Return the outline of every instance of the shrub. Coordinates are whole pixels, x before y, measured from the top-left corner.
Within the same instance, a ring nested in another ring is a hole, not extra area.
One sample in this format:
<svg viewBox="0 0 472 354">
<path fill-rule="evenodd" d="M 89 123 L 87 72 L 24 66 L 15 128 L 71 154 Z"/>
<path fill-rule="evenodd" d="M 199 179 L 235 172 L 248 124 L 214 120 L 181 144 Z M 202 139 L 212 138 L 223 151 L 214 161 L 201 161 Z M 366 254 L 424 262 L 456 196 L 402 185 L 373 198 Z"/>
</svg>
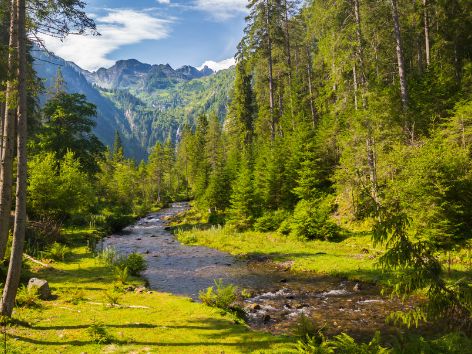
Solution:
<svg viewBox="0 0 472 354">
<path fill-rule="evenodd" d="M 71 252 L 70 248 L 65 245 L 60 244 L 56 242 L 45 252 L 45 253 L 47 257 L 57 260 L 64 261 L 65 259 Z"/>
<path fill-rule="evenodd" d="M 339 236 L 339 228 L 335 223 L 330 220 L 330 215 L 333 211 L 333 197 L 328 197 L 326 198 L 321 198 L 315 201 L 311 201 L 301 200 L 295 208 L 290 226 L 292 232 L 297 238 L 309 240 L 317 239 L 326 240 L 336 240 Z"/>
<path fill-rule="evenodd" d="M 461 333 L 452 332 L 433 340 L 427 340 L 420 336 L 408 334 L 401 335 L 394 340 L 392 353 L 396 354 L 417 353 L 433 354 L 433 353 L 456 354 L 460 354 L 464 353 L 464 348 L 472 348 L 472 339 Z"/>
<path fill-rule="evenodd" d="M 122 293 L 120 292 L 115 288 L 111 288 L 111 289 L 104 291 L 105 300 L 107 304 L 113 307 L 120 304 L 119 303 L 119 302 L 122 296 Z"/>
<path fill-rule="evenodd" d="M 376 354 L 391 353 L 389 349 L 385 348 L 380 345 L 380 334 L 378 331 L 369 343 L 358 343 L 350 336 L 344 333 L 336 336 L 332 339 L 326 339 L 320 331 L 318 334 L 311 336 L 306 336 L 304 340 L 300 340 L 297 344 L 297 349 L 299 353 L 314 354 L 342 353 L 345 354 Z"/>
<path fill-rule="evenodd" d="M 105 344 L 109 343 L 113 341 L 113 337 L 109 333 L 106 326 L 102 323 L 97 321 L 94 321 L 87 329 L 87 333 L 92 341 L 98 344 Z"/>
<path fill-rule="evenodd" d="M 131 215 L 124 214 L 119 211 L 105 211 L 102 217 L 96 219 L 102 222 L 98 225 L 101 227 L 108 233 L 114 233 L 120 231 L 127 226 L 135 222 L 135 217 Z"/>
<path fill-rule="evenodd" d="M 116 250 L 112 247 L 108 247 L 98 253 L 97 258 L 103 263 L 110 267 L 112 267 L 116 274 L 117 268 L 118 268 L 122 271 L 127 267 L 127 273 L 136 276 L 147 268 L 146 261 L 142 255 L 138 253 L 131 253 L 128 255 L 118 255 Z"/>
<path fill-rule="evenodd" d="M 129 274 L 128 271 L 128 267 L 125 266 L 124 268 L 118 267 L 120 266 L 115 266 L 114 272 L 115 278 L 116 281 L 122 284 L 126 284 L 128 279 Z"/>
<path fill-rule="evenodd" d="M 326 341 L 322 338 L 315 336 L 311 337 L 307 336 L 304 340 L 299 340 L 296 345 L 297 352 L 302 354 L 331 354 L 335 351 L 330 347 L 330 343 Z"/>
<path fill-rule="evenodd" d="M 97 258 L 103 263 L 108 266 L 113 266 L 117 257 L 117 253 L 115 249 L 112 247 L 107 247 L 101 251 L 97 254 Z"/>
<path fill-rule="evenodd" d="M 126 267 L 131 275 L 138 275 L 147 268 L 146 262 L 144 258 L 141 254 L 135 253 L 130 253 L 126 258 Z"/>
<path fill-rule="evenodd" d="M 50 217 L 44 217 L 39 220 L 35 221 L 28 221 L 26 231 L 26 243 L 27 249 L 35 248 L 38 249 L 43 249 L 52 244 L 61 240 L 62 236 L 61 233 L 61 229 L 62 225 L 55 220 L 54 218 Z M 30 254 L 35 254 L 35 253 L 28 250 Z"/>
<path fill-rule="evenodd" d="M 29 288 L 24 285 L 22 285 L 18 290 L 18 292 L 16 298 L 16 305 L 20 307 L 25 307 L 29 308 L 40 307 L 41 304 L 39 296 L 38 289 L 34 287 Z"/>
<path fill-rule="evenodd" d="M 284 210 L 280 209 L 275 211 L 268 211 L 262 216 L 257 219 L 254 225 L 254 230 L 264 232 L 274 231 L 278 229 L 285 219 L 289 217 L 290 213 Z"/>
<path fill-rule="evenodd" d="M 314 337 L 322 338 L 322 329 L 318 328 L 315 323 L 313 319 L 310 318 L 303 314 L 298 318 L 292 331 L 292 333 L 295 337 L 299 337 L 303 341 L 308 339 Z"/>
<path fill-rule="evenodd" d="M 215 307 L 227 311 L 231 311 L 231 306 L 237 298 L 237 290 L 236 286 L 232 284 L 224 285 L 222 279 L 214 280 L 215 286 L 213 287 L 209 287 L 205 290 L 200 291 L 199 296 L 200 300 L 205 304 L 211 307 Z"/>
</svg>

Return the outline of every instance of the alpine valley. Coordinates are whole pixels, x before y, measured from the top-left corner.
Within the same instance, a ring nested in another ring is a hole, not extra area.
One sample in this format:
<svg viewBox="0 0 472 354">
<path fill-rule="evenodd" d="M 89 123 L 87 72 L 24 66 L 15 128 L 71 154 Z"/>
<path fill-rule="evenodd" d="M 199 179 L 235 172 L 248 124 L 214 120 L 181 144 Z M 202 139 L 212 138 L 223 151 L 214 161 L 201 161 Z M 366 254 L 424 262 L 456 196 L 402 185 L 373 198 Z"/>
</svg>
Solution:
<svg viewBox="0 0 472 354">
<path fill-rule="evenodd" d="M 174 142 L 178 140 L 182 127 L 186 124 L 193 126 L 197 116 L 201 114 L 216 114 L 220 120 L 224 118 L 234 79 L 234 67 L 216 72 L 206 66 L 200 70 L 188 65 L 174 70 L 169 64 L 153 65 L 142 63 L 134 59 L 117 61 L 111 68 L 101 68 L 95 72 L 86 71 L 74 63 L 37 49 L 34 53 L 34 68 L 46 88 L 44 100 L 54 85 L 59 71 L 63 78 L 66 92 L 84 94 L 89 102 L 97 106 L 96 126 L 93 131 L 105 145 L 112 146 L 115 132 L 120 134 L 124 146 L 125 154 L 138 160 L 147 158 L 149 151 L 158 141 L 163 142 L 169 138 Z"/>
</svg>

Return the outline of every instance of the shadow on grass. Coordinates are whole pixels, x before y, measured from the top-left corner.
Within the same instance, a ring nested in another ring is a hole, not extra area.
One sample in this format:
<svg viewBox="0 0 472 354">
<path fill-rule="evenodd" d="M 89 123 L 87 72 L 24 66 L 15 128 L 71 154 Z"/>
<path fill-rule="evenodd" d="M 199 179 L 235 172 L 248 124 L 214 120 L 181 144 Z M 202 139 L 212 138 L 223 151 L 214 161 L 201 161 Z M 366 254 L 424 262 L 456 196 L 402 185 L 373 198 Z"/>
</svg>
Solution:
<svg viewBox="0 0 472 354">
<path fill-rule="evenodd" d="M 110 284 L 110 276 L 112 272 L 108 266 L 101 264 L 97 261 L 96 263 L 81 264 L 82 259 L 89 259 L 94 256 L 90 253 L 74 253 L 69 256 L 66 263 L 68 266 L 73 265 L 77 265 L 72 269 L 63 270 L 59 269 L 52 269 L 44 268 L 38 271 L 35 276 L 44 278 L 53 283 L 69 283 L 74 284 L 96 282 L 100 282 L 106 284 Z"/>
<path fill-rule="evenodd" d="M 84 329 L 90 327 L 90 325 L 88 324 L 85 324 L 81 325 L 74 325 L 66 326 L 68 325 L 60 326 L 36 326 L 32 327 L 32 330 L 65 330 L 80 329 Z M 154 328 L 158 327 L 158 325 L 146 323 L 127 323 L 125 324 L 113 324 L 107 325 L 107 327 L 112 328 Z"/>
<path fill-rule="evenodd" d="M 118 328 L 122 329 L 131 328 L 147 328 L 151 329 L 158 328 L 167 329 L 171 331 L 176 329 L 185 330 L 206 330 L 210 332 L 199 334 L 204 338 L 200 341 L 194 341 L 184 342 L 180 341 L 170 342 L 151 341 L 128 339 L 124 340 L 116 339 L 112 340 L 111 344 L 124 345 L 145 345 L 175 347 L 210 346 L 250 347 L 256 349 L 267 349 L 276 344 L 292 343 L 293 339 L 289 337 L 273 337 L 268 334 L 258 340 L 256 333 L 251 331 L 247 327 L 240 325 L 234 325 L 229 320 L 219 319 L 206 319 L 204 322 L 199 320 L 191 321 L 189 325 L 161 325 L 144 323 L 140 324 L 106 324 L 106 328 Z M 9 337 L 17 340 L 36 345 L 53 346 L 62 346 L 66 345 L 75 346 L 83 346 L 95 343 L 89 340 L 74 340 L 68 341 L 46 340 L 8 334 Z M 85 329 L 89 327 L 88 325 L 78 325 L 74 326 L 57 326 L 33 327 L 28 333 L 32 333 L 36 330 L 64 330 Z M 228 343 L 217 339 L 231 338 L 232 342 Z"/>
</svg>

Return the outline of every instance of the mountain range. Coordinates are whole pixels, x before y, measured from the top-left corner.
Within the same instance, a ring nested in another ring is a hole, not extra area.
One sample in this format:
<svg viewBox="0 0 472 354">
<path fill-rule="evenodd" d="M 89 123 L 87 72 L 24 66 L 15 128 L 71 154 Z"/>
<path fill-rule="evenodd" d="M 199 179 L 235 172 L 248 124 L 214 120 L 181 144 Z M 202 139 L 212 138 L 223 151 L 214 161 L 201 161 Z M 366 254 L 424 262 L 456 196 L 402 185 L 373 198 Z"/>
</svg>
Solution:
<svg viewBox="0 0 472 354">
<path fill-rule="evenodd" d="M 105 145 L 112 146 L 116 130 L 120 133 L 124 146 L 125 154 L 138 160 L 145 159 L 156 142 L 163 142 L 167 139 L 177 141 L 184 124 L 193 125 L 197 116 L 214 112 L 223 121 L 234 79 L 234 67 L 216 72 L 205 66 L 201 70 L 187 65 L 174 70 L 169 64 L 153 65 L 139 62 L 135 59 L 117 61 L 111 68 L 101 68 L 94 72 L 88 71 L 71 62 L 37 49 L 34 53 L 34 68 L 38 76 L 43 80 L 46 91 L 40 101 L 44 102 L 47 98 L 50 87 L 54 85 L 59 68 L 63 76 L 67 92 L 84 94 L 89 102 L 97 106 L 96 126 L 93 131 Z"/>
</svg>

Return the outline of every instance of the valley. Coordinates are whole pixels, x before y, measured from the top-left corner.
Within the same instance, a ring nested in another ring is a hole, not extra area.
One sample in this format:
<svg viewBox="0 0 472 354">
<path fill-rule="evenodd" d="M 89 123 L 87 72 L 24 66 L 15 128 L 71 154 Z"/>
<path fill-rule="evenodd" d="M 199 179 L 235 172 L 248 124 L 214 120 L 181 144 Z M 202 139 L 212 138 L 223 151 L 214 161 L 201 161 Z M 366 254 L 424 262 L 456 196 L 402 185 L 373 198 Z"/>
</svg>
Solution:
<svg viewBox="0 0 472 354">
<path fill-rule="evenodd" d="M 108 69 L 102 68 L 93 73 L 82 69 L 75 64 L 38 49 L 34 54 L 36 59 L 34 67 L 47 92 L 53 88 L 59 70 L 60 71 L 67 91 L 84 94 L 90 102 L 97 106 L 96 126 L 93 130 L 105 145 L 112 147 L 115 132 L 119 132 L 123 140 L 126 155 L 139 160 L 147 158 L 152 147 L 158 142 L 164 143 L 169 138 L 173 143 L 177 142 L 184 126 L 194 127 L 197 116 L 204 114 L 216 114 L 221 121 L 225 118 L 234 79 L 234 69 L 230 68 L 216 72 L 206 67 L 199 70 L 190 66 L 184 66 L 175 70 L 169 65 L 153 65 L 145 64 L 133 59 L 119 61 Z"/>
</svg>

